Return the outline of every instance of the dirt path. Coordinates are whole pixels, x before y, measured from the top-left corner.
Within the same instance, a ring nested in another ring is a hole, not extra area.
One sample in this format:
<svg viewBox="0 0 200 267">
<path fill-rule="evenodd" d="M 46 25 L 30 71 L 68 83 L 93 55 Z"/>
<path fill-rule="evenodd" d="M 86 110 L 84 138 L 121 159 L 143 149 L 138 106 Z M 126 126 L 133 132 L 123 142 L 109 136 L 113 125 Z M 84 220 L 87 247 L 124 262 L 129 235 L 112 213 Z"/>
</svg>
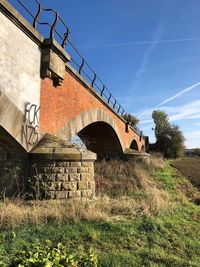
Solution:
<svg viewBox="0 0 200 267">
<path fill-rule="evenodd" d="M 180 171 L 183 175 L 189 179 L 191 183 L 200 189 L 200 157 L 186 157 L 174 161 L 171 165 Z"/>
</svg>

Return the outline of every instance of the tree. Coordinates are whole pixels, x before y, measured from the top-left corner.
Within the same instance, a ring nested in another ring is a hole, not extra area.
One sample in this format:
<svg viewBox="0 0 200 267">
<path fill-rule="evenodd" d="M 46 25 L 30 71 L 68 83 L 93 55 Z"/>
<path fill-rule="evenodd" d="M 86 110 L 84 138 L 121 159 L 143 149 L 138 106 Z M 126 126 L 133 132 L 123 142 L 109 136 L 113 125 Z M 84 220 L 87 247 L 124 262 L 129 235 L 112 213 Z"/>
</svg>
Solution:
<svg viewBox="0 0 200 267">
<path fill-rule="evenodd" d="M 184 145 L 184 141 L 185 139 L 179 126 L 177 125 L 172 125 L 170 128 L 170 136 L 169 134 L 170 140 L 170 157 L 174 157 L 175 158 L 180 157 L 184 155 L 184 149 L 185 149 Z"/>
<path fill-rule="evenodd" d="M 159 110 L 155 110 L 152 114 L 152 117 L 154 121 L 155 125 L 155 131 L 156 143 L 151 147 L 153 148 L 157 151 L 162 153 L 165 157 L 172 157 L 174 158 L 182 156 L 184 152 L 184 137 L 178 125 L 171 125 L 168 118 L 167 114 L 164 112 Z"/>
</svg>

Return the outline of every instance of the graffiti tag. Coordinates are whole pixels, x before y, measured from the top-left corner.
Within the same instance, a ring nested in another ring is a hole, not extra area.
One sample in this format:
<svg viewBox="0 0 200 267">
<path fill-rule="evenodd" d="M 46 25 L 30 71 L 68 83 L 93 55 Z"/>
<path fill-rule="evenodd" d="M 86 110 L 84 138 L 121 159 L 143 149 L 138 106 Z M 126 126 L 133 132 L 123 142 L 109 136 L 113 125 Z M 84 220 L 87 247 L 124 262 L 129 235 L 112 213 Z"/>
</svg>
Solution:
<svg viewBox="0 0 200 267">
<path fill-rule="evenodd" d="M 38 142 L 39 138 L 39 116 L 38 118 L 40 107 L 37 106 L 37 105 L 29 103 L 26 103 L 25 106 L 25 110 L 24 123 L 22 126 L 22 140 L 25 141 L 27 148 L 30 144 L 30 146 L 33 146 Z"/>
</svg>

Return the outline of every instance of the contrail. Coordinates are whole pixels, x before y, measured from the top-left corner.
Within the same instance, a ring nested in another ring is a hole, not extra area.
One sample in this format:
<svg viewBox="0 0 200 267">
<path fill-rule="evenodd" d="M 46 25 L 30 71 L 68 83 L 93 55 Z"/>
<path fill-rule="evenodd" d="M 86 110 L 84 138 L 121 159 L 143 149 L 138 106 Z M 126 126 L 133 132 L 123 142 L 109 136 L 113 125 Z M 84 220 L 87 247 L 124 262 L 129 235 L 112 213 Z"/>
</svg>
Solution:
<svg viewBox="0 0 200 267">
<path fill-rule="evenodd" d="M 170 102 L 175 99 L 186 93 L 199 86 L 200 84 L 200 82 L 198 82 L 182 90 L 178 93 L 171 97 L 163 101 L 153 108 L 154 109 L 155 109 L 169 102 Z M 145 111 L 141 113 L 138 117 L 139 118 L 145 114 L 147 112 Z"/>
<path fill-rule="evenodd" d="M 110 47 L 125 46 L 138 45 L 153 44 L 156 42 L 154 41 L 134 41 L 134 42 L 116 43 L 99 44 L 89 45 L 80 45 L 79 48 L 93 48 Z M 195 41 L 199 41 L 200 39 L 200 37 L 195 37 L 197 38 L 190 38 L 174 39 L 162 40 L 156 41 L 157 44 L 172 43 L 180 42 Z"/>
<path fill-rule="evenodd" d="M 145 51 L 142 57 L 142 61 L 139 68 L 136 73 L 135 76 L 136 83 L 134 87 L 136 88 L 137 87 L 141 84 L 143 77 L 143 75 L 146 71 L 147 66 L 151 55 L 156 48 L 159 42 L 159 40 L 163 30 L 163 23 L 160 23 L 157 28 L 155 32 L 152 37 L 153 37 L 153 39 L 150 45 Z"/>
<path fill-rule="evenodd" d="M 186 88 L 182 90 L 178 93 L 171 97 L 165 100 L 158 105 L 157 104 L 156 108 L 162 106 L 162 105 L 167 103 L 173 100 L 186 93 L 190 91 L 200 85 L 200 82 L 198 82 L 194 84 L 193 85 Z"/>
</svg>

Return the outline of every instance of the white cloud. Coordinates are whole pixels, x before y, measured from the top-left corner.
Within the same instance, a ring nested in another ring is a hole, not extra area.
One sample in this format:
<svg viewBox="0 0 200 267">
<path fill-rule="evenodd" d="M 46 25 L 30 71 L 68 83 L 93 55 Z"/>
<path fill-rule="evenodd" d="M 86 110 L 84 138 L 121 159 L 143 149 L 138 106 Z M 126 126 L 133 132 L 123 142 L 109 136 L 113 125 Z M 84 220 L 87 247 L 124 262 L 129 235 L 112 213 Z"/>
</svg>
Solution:
<svg viewBox="0 0 200 267">
<path fill-rule="evenodd" d="M 154 108 L 148 109 L 140 113 L 137 117 L 139 118 L 143 117 L 144 118 L 150 111 L 152 114 L 152 111 L 162 106 L 167 103 L 171 102 L 173 100 L 178 98 L 184 94 L 196 88 L 200 85 L 200 82 L 198 82 L 188 87 L 183 89 L 176 94 L 169 98 L 168 98 L 157 105 Z M 162 107 L 163 110 L 165 108 L 165 110 L 168 108 L 169 112 L 170 111 L 169 109 L 173 109 L 173 107 L 167 107 Z M 176 110 L 176 107 L 175 108 Z"/>
<path fill-rule="evenodd" d="M 175 121 L 194 119 L 200 118 L 200 100 L 196 100 L 198 101 L 193 101 L 187 104 L 180 106 L 177 107 L 165 106 L 162 107 L 162 110 L 169 114 L 169 118 L 171 122 L 177 122 Z M 153 120 L 152 120 L 151 116 L 153 109 L 149 109 L 148 111 L 147 109 L 143 117 L 144 119 L 140 121 L 140 128 L 147 134 L 151 137 L 151 142 L 154 142 L 153 132 L 151 131 L 154 126 Z M 187 148 L 191 148 L 200 147 L 200 130 L 185 132 L 183 132 L 185 139 L 186 139 L 185 144 Z M 194 125 L 198 126 L 199 125 L 200 127 L 200 122 L 198 122 Z"/>
<path fill-rule="evenodd" d="M 200 142 L 200 130 L 196 131 L 188 132 L 185 133 L 185 137 L 189 139 L 192 138 L 199 138 L 199 144 Z"/>
<path fill-rule="evenodd" d="M 186 141 L 185 143 L 187 148 L 195 148 L 200 147 L 200 130 L 196 131 L 188 132 L 184 133 L 184 138 L 185 136 Z"/>
<path fill-rule="evenodd" d="M 141 41 L 125 42 L 111 43 L 93 44 L 80 45 L 77 47 L 82 48 L 93 48 L 110 47 L 119 47 L 126 46 L 141 45 L 152 44 L 156 42 L 154 41 L 149 40 L 145 41 Z M 159 40 L 158 39 L 157 44 L 161 44 L 182 42 L 195 41 L 199 41 L 200 39 L 200 37 L 195 37 L 197 38 L 189 38 L 171 39 Z"/>
<path fill-rule="evenodd" d="M 153 119 L 146 119 L 148 120 L 144 120 L 140 121 L 141 124 L 152 123 L 153 123 Z M 150 115 L 151 117 L 151 114 Z"/>
<path fill-rule="evenodd" d="M 195 119 L 200 118 L 200 100 L 196 100 L 184 105 L 180 106 L 173 107 L 174 110 L 173 111 L 169 116 L 170 121 L 177 121 L 185 119 Z"/>
<path fill-rule="evenodd" d="M 175 99 L 180 97 L 182 95 L 186 93 L 199 86 L 200 84 L 200 82 L 198 82 L 194 84 L 193 85 L 186 88 L 182 90 L 178 93 L 171 97 L 165 100 L 156 106 L 157 107 L 159 107 L 169 102 L 170 102 Z"/>
<path fill-rule="evenodd" d="M 194 101 L 190 101 L 192 102 L 179 106 L 164 106 L 160 109 L 167 113 L 170 121 L 177 121 L 189 119 L 195 119 L 200 118 L 200 100 L 196 100 Z M 155 110 L 155 108 L 151 108 L 153 109 L 149 109 L 142 113 L 142 118 L 140 121 L 141 124 L 149 123 L 153 122 L 151 117 L 152 115 L 153 110 Z"/>
<path fill-rule="evenodd" d="M 157 27 L 156 32 L 152 35 L 153 40 L 150 44 L 150 45 L 144 53 L 142 57 L 142 61 L 140 66 L 138 70 L 135 75 L 134 84 L 134 88 L 135 88 L 141 84 L 143 77 L 143 75 L 146 71 L 147 65 L 149 61 L 150 57 L 152 53 L 155 49 L 157 46 L 159 42 L 159 40 L 161 36 L 163 28 L 162 23 L 159 23 L 161 24 Z"/>
</svg>

